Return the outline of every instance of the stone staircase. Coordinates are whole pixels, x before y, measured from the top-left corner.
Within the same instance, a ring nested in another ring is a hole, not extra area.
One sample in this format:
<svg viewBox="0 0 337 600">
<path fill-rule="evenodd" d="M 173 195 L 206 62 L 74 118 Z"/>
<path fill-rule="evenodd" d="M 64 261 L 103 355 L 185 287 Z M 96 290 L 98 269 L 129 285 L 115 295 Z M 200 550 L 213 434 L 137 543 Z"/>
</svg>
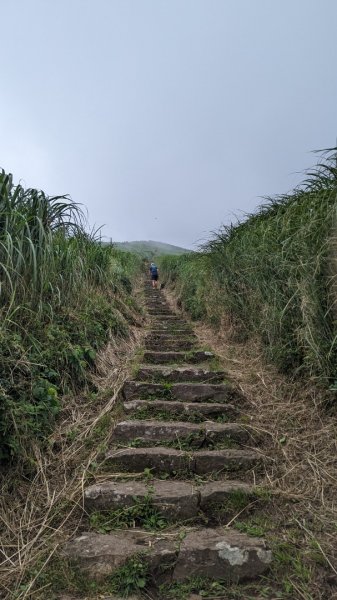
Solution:
<svg viewBox="0 0 337 600">
<path fill-rule="evenodd" d="M 261 459 L 246 428 L 239 423 L 240 410 L 244 401 L 241 394 L 226 379 L 224 372 L 211 368 L 215 358 L 212 353 L 199 349 L 197 339 L 188 323 L 170 309 L 161 291 L 146 286 L 145 291 L 150 322 L 150 329 L 145 341 L 143 361 L 134 380 L 125 382 L 122 401 L 125 417 L 113 430 L 105 462 L 107 481 L 86 488 L 84 492 L 84 507 L 87 512 L 110 515 L 132 513 L 134 526 L 107 533 L 86 532 L 65 544 L 64 555 L 84 576 L 95 581 L 104 581 L 135 556 L 146 563 L 147 582 L 153 598 L 164 598 L 162 586 L 199 577 L 238 583 L 256 578 L 267 570 L 271 560 L 271 554 L 263 539 L 250 536 L 224 526 L 257 497 L 258 490 L 250 482 L 255 480 L 261 466 Z M 163 530 L 147 530 L 152 517 Z"/>
</svg>

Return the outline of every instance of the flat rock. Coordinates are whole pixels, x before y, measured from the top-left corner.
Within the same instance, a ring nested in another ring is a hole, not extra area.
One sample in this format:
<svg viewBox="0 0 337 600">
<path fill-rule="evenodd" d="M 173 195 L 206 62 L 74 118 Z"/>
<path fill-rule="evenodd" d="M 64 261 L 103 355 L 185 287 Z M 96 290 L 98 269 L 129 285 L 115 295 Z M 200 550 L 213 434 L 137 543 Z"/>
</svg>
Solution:
<svg viewBox="0 0 337 600">
<path fill-rule="evenodd" d="M 157 382 L 155 381 L 168 382 L 199 382 L 203 383 L 207 382 L 212 383 L 220 383 L 225 379 L 225 374 L 222 370 L 216 372 L 205 369 L 189 367 L 153 367 L 141 366 L 138 371 L 136 376 L 138 381 Z"/>
<path fill-rule="evenodd" d="M 84 493 L 84 506 L 87 511 L 96 510 L 114 510 L 134 506 L 136 497 L 140 501 L 150 496 L 152 504 L 159 510 L 160 514 L 168 520 L 173 521 L 190 519 L 196 517 L 200 501 L 200 493 L 191 482 L 175 481 L 165 481 L 157 480 L 151 482 L 151 486 L 142 481 L 120 482 L 107 482 L 93 485 L 87 488 Z"/>
<path fill-rule="evenodd" d="M 224 417 L 229 420 L 233 419 L 238 416 L 239 412 L 238 408 L 231 404 L 225 403 L 194 403 L 158 400 L 154 402 L 151 400 L 132 400 L 134 401 L 124 402 L 123 406 L 126 413 L 131 413 L 135 412 L 137 418 L 137 413 L 146 409 L 152 412 L 153 417 L 155 417 L 157 413 L 164 413 L 181 415 L 182 419 L 191 417 L 208 418 L 208 419 L 213 418 Z"/>
<path fill-rule="evenodd" d="M 168 400 L 172 400 L 192 402 L 204 402 L 210 400 L 217 402 L 226 401 L 233 399 L 241 398 L 238 392 L 230 384 L 190 383 L 181 383 L 173 384 L 169 387 L 166 387 L 165 384 L 141 382 L 137 381 L 129 381 L 124 384 L 123 391 L 123 395 L 126 400 L 137 398 L 142 399 L 146 399 L 150 397 Z"/>
<path fill-rule="evenodd" d="M 205 577 L 236 582 L 249 579 L 253 579 L 265 572 L 271 563 L 272 556 L 264 541 L 259 538 L 252 538 L 244 534 L 233 531 L 224 532 L 223 529 L 205 529 L 201 531 L 193 531 L 187 534 L 181 545 L 176 565 L 173 574 L 173 580 L 182 581 L 194 577 Z"/>
</svg>

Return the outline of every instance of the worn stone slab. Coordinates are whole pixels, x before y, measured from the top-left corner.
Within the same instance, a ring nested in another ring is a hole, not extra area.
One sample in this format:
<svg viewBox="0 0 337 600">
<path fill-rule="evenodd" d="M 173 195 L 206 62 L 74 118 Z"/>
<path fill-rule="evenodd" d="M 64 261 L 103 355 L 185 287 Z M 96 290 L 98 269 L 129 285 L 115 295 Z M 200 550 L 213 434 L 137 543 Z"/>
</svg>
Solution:
<svg viewBox="0 0 337 600">
<path fill-rule="evenodd" d="M 238 582 L 256 578 L 266 572 L 272 560 L 272 555 L 264 540 L 231 530 L 216 529 L 191 530 L 179 544 L 179 530 L 174 534 L 150 534 L 135 530 L 126 530 L 109 534 L 85 533 L 67 542 L 62 549 L 62 555 L 79 571 L 94 581 L 102 581 L 112 575 L 132 557 L 137 556 L 148 564 L 151 583 L 159 584 L 164 579 L 182 582 L 193 577 L 204 577 L 231 582 Z"/>
<path fill-rule="evenodd" d="M 261 462 L 259 454 L 252 451 L 237 449 L 215 450 L 201 450 L 194 452 L 186 452 L 170 448 L 158 446 L 159 447 L 133 448 L 129 448 L 116 450 L 112 449 L 107 452 L 106 457 L 106 463 L 112 467 L 116 471 L 140 473 L 146 468 L 151 470 L 153 474 L 157 474 L 166 473 L 171 475 L 180 472 L 203 474 L 215 472 L 246 470 L 258 466 Z"/>
<path fill-rule="evenodd" d="M 157 326 L 164 326 L 164 325 L 172 328 L 174 327 L 178 328 L 182 326 L 184 326 L 183 327 L 188 325 L 187 321 L 175 315 L 169 315 L 167 316 L 160 316 L 162 317 L 156 316 L 158 317 L 152 315 L 151 322 L 153 329 L 157 328 Z"/>
<path fill-rule="evenodd" d="M 85 533 L 66 543 L 63 549 L 63 554 L 70 562 L 74 566 L 93 580 L 102 580 L 112 574 L 130 558 L 141 554 L 149 565 L 151 571 L 155 573 L 164 563 L 172 564 L 177 555 L 176 541 L 171 535 L 171 538 L 158 535 L 152 535 L 139 531 L 126 530 L 111 534 Z"/>
<path fill-rule="evenodd" d="M 184 333 L 182 334 L 175 331 L 166 331 L 157 333 L 159 332 L 154 333 L 152 332 L 147 335 L 145 339 L 146 342 L 160 343 L 165 342 L 172 342 L 177 341 L 181 342 L 188 341 L 193 342 L 191 341 L 197 342 L 197 336 L 191 333 Z"/>
<path fill-rule="evenodd" d="M 152 411 L 154 418 L 157 413 L 164 412 L 179 415 L 181 415 L 182 420 L 185 416 L 187 418 L 195 416 L 211 419 L 211 418 L 224 417 L 228 420 L 236 418 L 239 414 L 238 408 L 231 404 L 225 403 L 194 403 L 158 400 L 154 401 L 150 400 L 133 400 L 124 403 L 123 405 L 125 412 L 129 414 L 135 412 L 137 418 L 137 412 L 145 409 L 149 409 Z"/>
<path fill-rule="evenodd" d="M 241 398 L 238 392 L 233 388 L 231 384 L 189 383 L 182 383 L 172 384 L 169 388 L 162 384 L 133 381 L 129 381 L 124 384 L 123 391 L 124 400 L 130 400 L 136 398 L 143 399 L 154 398 L 192 402 L 204 402 L 208 400 L 218 402 Z"/>
<path fill-rule="evenodd" d="M 189 367 L 154 367 L 140 366 L 140 367 L 136 375 L 137 381 L 148 382 L 188 382 L 211 383 L 222 383 L 225 377 L 225 373 L 222 371 L 212 371 L 205 369 Z"/>
<path fill-rule="evenodd" d="M 173 581 L 182 581 L 194 577 L 203 577 L 238 582 L 249 579 L 253 579 L 263 574 L 269 567 L 272 557 L 271 552 L 266 546 L 264 540 L 250 537 L 245 534 L 233 531 L 224 531 L 220 529 L 205 529 L 201 532 L 197 530 L 188 533 L 182 542 L 173 575 Z"/>
<path fill-rule="evenodd" d="M 193 331 L 189 326 L 185 326 L 171 327 L 167 325 L 163 325 L 157 324 L 156 328 L 151 328 L 151 333 L 154 335 L 169 335 L 173 336 L 178 335 L 192 335 L 193 337 L 197 337 L 193 332 Z"/>
<path fill-rule="evenodd" d="M 114 510 L 126 508 L 134 506 L 136 497 L 140 501 L 149 497 L 150 494 L 152 504 L 157 508 L 161 515 L 169 521 L 173 521 L 190 519 L 197 516 L 200 500 L 200 494 L 198 490 L 192 483 L 180 481 L 165 481 L 157 480 L 151 482 L 151 486 L 142 481 L 120 482 L 107 482 L 90 486 L 84 492 L 84 506 L 87 511 L 98 510 Z"/>
<path fill-rule="evenodd" d="M 162 447 L 152 447 L 148 448 L 130 448 L 118 450 L 109 450 L 106 454 L 106 463 L 116 470 L 139 473 L 143 472 L 145 468 L 150 470 L 155 474 L 165 473 L 172 474 L 179 472 L 184 472 L 193 469 L 193 465 L 191 465 L 191 458 L 183 451 Z"/>
<path fill-rule="evenodd" d="M 144 351 L 144 361 L 148 363 L 158 364 L 179 363 L 195 364 L 204 362 L 210 360 L 214 358 L 214 354 L 210 352 L 198 351 L 192 351 L 188 353 L 184 352 L 166 352 Z"/>
<path fill-rule="evenodd" d="M 195 424 L 187 422 L 178 422 L 176 421 L 170 422 L 151 420 L 130 420 L 128 421 L 122 421 L 117 424 L 112 433 L 111 440 L 112 443 L 129 442 L 133 440 L 138 439 L 149 445 L 152 442 L 162 443 L 176 441 L 180 439 L 182 440 L 192 435 L 201 437 L 201 443 L 205 438 L 206 434 L 205 429 L 205 425 L 201 424 Z"/>
<path fill-rule="evenodd" d="M 227 423 L 223 424 L 208 422 L 197 424 L 188 422 L 147 420 L 129 420 L 119 422 L 115 427 L 112 433 L 111 440 L 112 443 L 127 443 L 136 439 L 141 440 L 144 444 L 151 445 L 151 443 L 164 444 L 168 442 L 184 441 L 188 438 L 195 442 L 194 447 L 200 447 L 208 441 L 215 443 L 228 442 L 243 443 L 248 440 L 248 435 L 245 429 L 241 426 L 234 423 Z"/>
<path fill-rule="evenodd" d="M 192 349 L 195 345 L 195 341 L 186 339 L 182 339 L 176 338 L 177 339 L 155 340 L 145 340 L 144 345 L 145 349 L 151 351 L 188 351 Z"/>
<path fill-rule="evenodd" d="M 195 473 L 200 474 L 207 474 L 213 472 L 229 471 L 246 470 L 258 466 L 261 462 L 259 454 L 253 451 L 230 448 L 232 449 L 218 450 L 201 450 L 193 454 L 194 462 L 193 464 Z"/>
<path fill-rule="evenodd" d="M 156 309 L 148 309 L 148 314 L 149 312 L 150 317 L 165 317 L 165 319 L 177 318 L 176 317 L 170 310 L 168 310 L 162 309 L 164 310 Z"/>
</svg>

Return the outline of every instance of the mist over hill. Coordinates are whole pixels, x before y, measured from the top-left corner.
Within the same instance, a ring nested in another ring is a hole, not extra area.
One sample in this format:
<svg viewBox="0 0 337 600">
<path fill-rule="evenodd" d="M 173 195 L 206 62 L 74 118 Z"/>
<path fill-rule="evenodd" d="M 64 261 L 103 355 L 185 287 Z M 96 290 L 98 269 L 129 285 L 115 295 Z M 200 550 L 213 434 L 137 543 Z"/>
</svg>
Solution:
<svg viewBox="0 0 337 600">
<path fill-rule="evenodd" d="M 142 256 L 150 259 L 156 256 L 165 255 L 179 255 L 191 252 L 190 250 L 184 248 L 169 244 L 161 242 L 155 241 L 149 240 L 151 241 L 135 241 L 117 242 L 113 244 L 118 248 L 126 251 L 133 252 Z"/>
</svg>

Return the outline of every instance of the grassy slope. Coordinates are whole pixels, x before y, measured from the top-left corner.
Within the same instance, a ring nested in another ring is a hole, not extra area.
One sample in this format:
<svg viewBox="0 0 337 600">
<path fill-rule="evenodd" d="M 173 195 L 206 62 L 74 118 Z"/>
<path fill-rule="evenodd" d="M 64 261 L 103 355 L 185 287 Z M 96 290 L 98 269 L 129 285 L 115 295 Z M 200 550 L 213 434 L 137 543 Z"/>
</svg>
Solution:
<svg viewBox="0 0 337 600">
<path fill-rule="evenodd" d="M 309 176 L 303 187 L 288 195 L 271 199 L 246 221 L 237 225 L 223 228 L 206 246 L 202 252 L 178 257 L 162 257 L 161 262 L 162 277 L 173 283 L 182 305 L 195 319 L 205 319 L 219 327 L 224 316 L 229 316 L 234 327 L 243 336 L 258 334 L 264 345 L 268 356 L 280 370 L 292 373 L 300 371 L 316 376 L 333 386 L 336 380 L 337 348 L 337 329 L 334 308 L 336 301 L 332 284 L 336 278 L 331 269 L 332 259 L 332 240 L 336 238 L 336 155 L 333 154 Z"/>
<path fill-rule="evenodd" d="M 49 198 L 37 190 L 25 190 L 20 186 L 14 187 L 11 177 L 2 172 L 0 176 L 0 249 L 1 291 L 0 361 L 1 375 L 0 400 L 0 460 L 16 457 L 30 457 L 32 444 L 43 441 L 51 430 L 61 407 L 63 394 L 77 391 L 89 385 L 97 351 L 107 342 L 110 336 L 124 337 L 128 335 L 128 320 L 132 319 L 127 305 L 130 301 L 131 281 L 142 264 L 138 257 L 108 246 L 103 247 L 85 233 L 82 215 L 78 208 L 66 198 Z"/>
</svg>

